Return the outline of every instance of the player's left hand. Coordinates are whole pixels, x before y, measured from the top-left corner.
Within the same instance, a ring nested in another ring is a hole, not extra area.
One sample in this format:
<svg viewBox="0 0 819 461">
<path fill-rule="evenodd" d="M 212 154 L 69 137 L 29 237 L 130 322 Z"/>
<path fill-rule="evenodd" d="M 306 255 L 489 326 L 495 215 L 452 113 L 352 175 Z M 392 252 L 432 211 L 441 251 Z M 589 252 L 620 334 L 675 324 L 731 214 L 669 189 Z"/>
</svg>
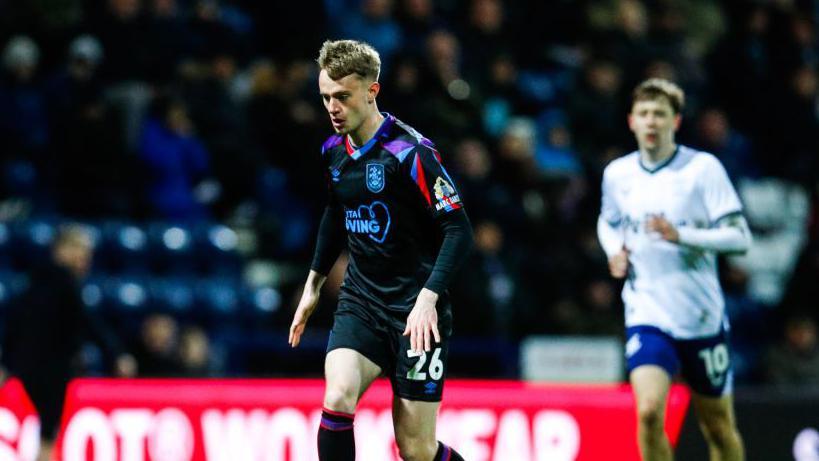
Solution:
<svg viewBox="0 0 819 461">
<path fill-rule="evenodd" d="M 663 215 L 654 215 L 649 217 L 648 221 L 646 223 L 646 230 L 649 232 L 657 232 L 664 240 L 675 243 L 679 243 L 679 234 L 675 226 L 668 221 Z"/>
<path fill-rule="evenodd" d="M 441 341 L 438 329 L 438 320 L 436 306 L 438 298 L 438 294 L 423 287 L 417 298 L 414 306 L 407 319 L 407 324 L 403 334 L 405 336 L 410 336 L 410 345 L 412 350 L 416 352 L 431 351 L 433 337 L 435 342 Z"/>
</svg>

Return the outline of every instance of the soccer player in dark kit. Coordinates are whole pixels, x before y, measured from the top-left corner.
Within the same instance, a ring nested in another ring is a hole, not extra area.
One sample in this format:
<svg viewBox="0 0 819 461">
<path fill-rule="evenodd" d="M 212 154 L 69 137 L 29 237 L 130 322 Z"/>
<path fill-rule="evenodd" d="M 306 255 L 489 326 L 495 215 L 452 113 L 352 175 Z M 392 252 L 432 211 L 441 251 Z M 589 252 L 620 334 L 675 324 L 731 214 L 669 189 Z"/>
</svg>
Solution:
<svg viewBox="0 0 819 461">
<path fill-rule="evenodd" d="M 432 142 L 394 116 L 378 110 L 380 59 L 376 50 L 362 42 L 343 40 L 324 42 L 318 60 L 320 93 L 335 132 L 321 147 L 329 188 L 329 201 L 321 221 L 313 263 L 290 329 L 289 344 L 295 348 L 318 301 L 320 289 L 345 244 L 349 254 L 349 263 L 341 289 L 325 360 L 326 387 L 318 439 L 320 461 L 354 461 L 355 453 L 353 430 L 354 411 L 361 396 L 379 375 L 389 376 L 394 393 L 393 416 L 395 437 L 401 457 L 407 461 L 455 461 L 464 459 L 452 449 L 436 440 L 436 418 L 442 396 L 452 316 L 446 288 L 467 256 L 473 241 L 472 231 L 455 186 L 441 163 L 441 157 Z"/>
</svg>

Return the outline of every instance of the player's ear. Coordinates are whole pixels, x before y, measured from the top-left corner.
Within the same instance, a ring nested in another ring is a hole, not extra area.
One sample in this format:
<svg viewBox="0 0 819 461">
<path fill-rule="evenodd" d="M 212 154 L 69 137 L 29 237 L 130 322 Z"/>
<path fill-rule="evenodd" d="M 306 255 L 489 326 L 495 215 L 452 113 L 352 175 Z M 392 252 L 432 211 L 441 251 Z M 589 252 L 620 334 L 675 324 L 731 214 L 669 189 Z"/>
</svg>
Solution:
<svg viewBox="0 0 819 461">
<path fill-rule="evenodd" d="M 674 129 L 675 131 L 679 130 L 681 123 L 681 118 L 682 118 L 680 114 L 676 114 L 674 117 Z"/>
<path fill-rule="evenodd" d="M 368 103 L 373 104 L 380 90 L 380 83 L 376 81 L 371 83 L 368 88 Z"/>
<path fill-rule="evenodd" d="M 627 120 L 628 126 L 631 131 L 634 131 L 634 122 L 633 117 L 631 113 L 630 112 L 627 116 Z"/>
</svg>

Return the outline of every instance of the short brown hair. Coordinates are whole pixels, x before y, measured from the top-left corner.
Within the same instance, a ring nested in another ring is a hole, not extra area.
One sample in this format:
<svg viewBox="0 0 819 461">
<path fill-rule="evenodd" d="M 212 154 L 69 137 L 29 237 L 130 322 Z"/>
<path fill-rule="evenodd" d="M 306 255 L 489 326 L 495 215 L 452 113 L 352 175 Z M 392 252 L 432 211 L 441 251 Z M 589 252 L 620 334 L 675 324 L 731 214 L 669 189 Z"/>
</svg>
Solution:
<svg viewBox="0 0 819 461">
<path fill-rule="evenodd" d="M 679 86 L 672 82 L 664 79 L 656 78 L 651 78 L 640 83 L 633 92 L 632 97 L 632 106 L 640 101 L 651 100 L 655 100 L 663 97 L 667 99 L 676 114 L 680 114 L 684 108 L 685 100 L 684 92 Z"/>
<path fill-rule="evenodd" d="M 377 51 L 370 45 L 363 42 L 350 40 L 329 41 L 324 42 L 321 48 L 317 62 L 321 69 L 326 70 L 331 79 L 336 80 L 352 74 L 356 74 L 368 80 L 377 81 L 380 73 L 381 60 Z"/>
</svg>

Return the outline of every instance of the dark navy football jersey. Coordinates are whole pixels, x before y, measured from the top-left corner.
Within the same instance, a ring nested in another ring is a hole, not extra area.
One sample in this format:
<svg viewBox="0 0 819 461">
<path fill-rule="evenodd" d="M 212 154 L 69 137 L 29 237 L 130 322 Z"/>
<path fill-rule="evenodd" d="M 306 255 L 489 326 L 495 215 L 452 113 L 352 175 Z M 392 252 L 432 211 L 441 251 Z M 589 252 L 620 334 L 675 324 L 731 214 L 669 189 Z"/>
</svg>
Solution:
<svg viewBox="0 0 819 461">
<path fill-rule="evenodd" d="M 322 154 L 329 181 L 331 208 L 336 210 L 336 219 L 341 220 L 346 231 L 349 262 L 340 296 L 353 296 L 390 310 L 407 312 L 413 308 L 416 297 L 430 276 L 441 246 L 442 234 L 438 220 L 450 213 L 464 213 L 457 189 L 441 162 L 441 157 L 431 141 L 390 114 L 384 113 L 384 120 L 372 139 L 363 146 L 352 147 L 348 136 L 333 135 L 323 145 Z M 439 293 L 439 308 L 449 309 L 446 293 Z"/>
</svg>

